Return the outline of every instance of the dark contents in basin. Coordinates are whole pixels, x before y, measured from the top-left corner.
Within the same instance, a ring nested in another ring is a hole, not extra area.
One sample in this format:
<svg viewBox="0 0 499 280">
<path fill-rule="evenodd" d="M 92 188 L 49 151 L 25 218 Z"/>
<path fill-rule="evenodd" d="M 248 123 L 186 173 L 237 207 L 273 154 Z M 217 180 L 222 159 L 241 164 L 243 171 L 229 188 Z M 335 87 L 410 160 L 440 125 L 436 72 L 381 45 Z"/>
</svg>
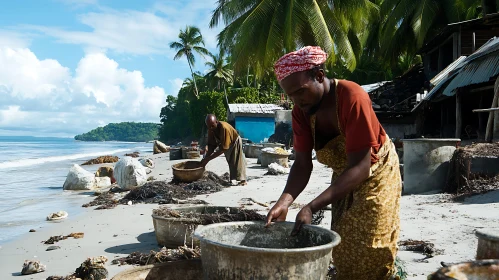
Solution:
<svg viewBox="0 0 499 280">
<path fill-rule="evenodd" d="M 332 236 L 315 228 L 307 227 L 303 227 L 296 236 L 291 236 L 293 223 L 277 223 L 272 225 L 268 228 L 264 228 L 263 223 L 255 223 L 257 224 L 242 225 L 230 227 L 222 227 L 211 230 L 205 234 L 205 238 L 222 244 L 258 248 L 283 249 L 294 249 L 318 246 L 327 244 L 333 241 Z"/>
</svg>

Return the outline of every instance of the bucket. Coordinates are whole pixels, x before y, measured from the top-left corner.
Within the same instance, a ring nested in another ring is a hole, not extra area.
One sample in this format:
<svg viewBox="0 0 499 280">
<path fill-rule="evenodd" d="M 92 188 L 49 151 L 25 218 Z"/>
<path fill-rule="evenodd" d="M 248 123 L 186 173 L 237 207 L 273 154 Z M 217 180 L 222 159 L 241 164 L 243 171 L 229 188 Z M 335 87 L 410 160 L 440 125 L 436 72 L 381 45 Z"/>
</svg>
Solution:
<svg viewBox="0 0 499 280">
<path fill-rule="evenodd" d="M 499 260 L 478 260 L 480 261 L 466 262 L 442 268 L 437 271 L 429 276 L 428 275 L 428 280 L 458 280 L 462 279 L 491 280 L 495 280 L 499 279 Z"/>
<path fill-rule="evenodd" d="M 180 148 L 174 148 L 170 150 L 169 155 L 170 160 L 178 160 L 182 159 L 182 152 Z"/>
<path fill-rule="evenodd" d="M 158 245 L 167 247 L 168 248 L 176 248 L 183 245 L 190 246 L 199 246 L 199 241 L 194 241 L 192 236 L 197 227 L 203 226 L 201 225 L 195 224 L 195 219 L 191 218 L 170 218 L 152 215 L 156 238 Z M 174 210 L 181 213 L 198 213 L 202 214 L 211 213 L 226 213 L 228 207 L 232 213 L 236 213 L 239 208 L 235 207 L 207 206 L 186 206 L 184 207 L 175 207 Z"/>
<path fill-rule="evenodd" d="M 433 191 L 440 191 L 445 185 L 450 164 L 449 163 L 461 139 L 443 139 L 437 138 L 433 139 L 427 138 L 420 139 L 406 139 L 402 140 L 404 149 L 403 159 L 404 165 L 404 194 L 418 194 Z"/>
<path fill-rule="evenodd" d="M 261 154 L 261 159 L 260 163 L 262 167 L 267 167 L 272 163 L 276 163 L 282 166 L 287 167 L 288 167 L 288 161 L 289 155 L 284 155 L 271 153 L 263 152 Z"/>
<path fill-rule="evenodd" d="M 190 159 L 195 159 L 200 158 L 200 152 L 196 150 L 197 151 L 189 151 L 185 154 L 187 154 L 187 158 Z"/>
<path fill-rule="evenodd" d="M 245 154 L 246 158 L 258 158 L 261 153 L 261 149 L 264 147 L 262 145 L 248 144 L 246 149 Z"/>
<path fill-rule="evenodd" d="M 489 232 L 479 231 L 477 230 L 475 234 L 478 238 L 478 242 L 476 258 L 477 260 L 492 259 L 499 259 L 499 233 L 494 234 Z"/>
<path fill-rule="evenodd" d="M 287 222 L 276 222 L 267 229 L 264 222 L 232 222 L 228 223 L 214 224 L 198 228 L 193 235 L 200 240 L 201 245 L 204 279 L 210 280 L 215 279 L 221 280 L 236 279 L 292 279 L 315 280 L 326 279 L 333 247 L 339 244 L 340 238 L 338 234 L 330 230 L 316 226 L 304 225 L 296 236 L 289 236 L 295 223 Z"/>
<path fill-rule="evenodd" d="M 144 266 L 132 268 L 121 272 L 113 277 L 112 280 L 176 280 L 180 279 L 189 280 L 198 280 L 202 279 L 202 264 L 200 259 L 192 259 L 190 260 L 184 260 Z"/>
</svg>

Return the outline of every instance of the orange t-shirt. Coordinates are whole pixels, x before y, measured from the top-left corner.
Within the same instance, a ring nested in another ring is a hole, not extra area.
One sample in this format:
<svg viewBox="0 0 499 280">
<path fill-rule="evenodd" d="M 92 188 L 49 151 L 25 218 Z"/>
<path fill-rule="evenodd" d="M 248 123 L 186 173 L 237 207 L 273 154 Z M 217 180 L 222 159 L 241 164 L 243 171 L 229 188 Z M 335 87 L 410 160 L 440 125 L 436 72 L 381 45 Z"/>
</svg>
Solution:
<svg viewBox="0 0 499 280">
<path fill-rule="evenodd" d="M 363 149 L 371 147 L 371 162 L 374 163 L 378 161 L 377 153 L 386 140 L 386 134 L 375 114 L 373 109 L 371 100 L 368 94 L 356 83 L 344 80 L 339 80 L 336 88 L 337 94 L 337 103 L 340 129 L 346 140 L 346 152 L 350 153 L 359 151 Z M 298 152 L 310 152 L 314 147 L 314 143 L 310 123 L 310 117 L 295 105 L 292 112 L 292 125 L 294 137 L 294 149 Z"/>
</svg>

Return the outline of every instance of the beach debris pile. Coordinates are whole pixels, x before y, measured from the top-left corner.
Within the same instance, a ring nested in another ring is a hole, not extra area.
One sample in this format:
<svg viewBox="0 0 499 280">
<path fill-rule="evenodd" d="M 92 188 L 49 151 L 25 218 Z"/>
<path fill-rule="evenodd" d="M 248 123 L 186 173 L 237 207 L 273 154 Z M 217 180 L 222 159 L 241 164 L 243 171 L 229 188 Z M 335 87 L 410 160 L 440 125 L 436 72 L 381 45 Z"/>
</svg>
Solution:
<svg viewBox="0 0 499 280">
<path fill-rule="evenodd" d="M 149 181 L 143 185 L 133 189 L 121 198 L 115 194 L 113 189 L 108 192 L 99 193 L 96 199 L 91 202 L 84 204 L 83 207 L 88 207 L 99 206 L 94 210 L 110 209 L 114 208 L 119 204 L 127 205 L 130 201 L 133 204 L 141 203 L 162 204 L 182 204 L 186 203 L 193 204 L 206 204 L 206 202 L 199 200 L 187 200 L 199 194 L 207 194 L 217 192 L 230 185 L 228 181 L 229 177 L 228 172 L 221 177 L 212 172 L 206 171 L 200 180 L 190 183 L 184 183 L 176 181 L 167 182 L 165 181 Z"/>
<path fill-rule="evenodd" d="M 161 248 L 158 252 L 152 250 L 148 253 L 134 252 L 127 256 L 122 258 L 118 258 L 112 261 L 112 264 L 119 265 L 137 265 L 142 266 L 152 264 L 168 262 L 189 259 L 197 259 L 201 257 L 201 252 L 199 247 L 191 248 L 184 246 L 182 246 L 175 249 L 168 249 L 165 247 Z"/>
<path fill-rule="evenodd" d="M 40 263 L 40 261 L 26 260 L 25 261 L 22 268 L 21 274 L 24 275 L 28 275 L 43 272 L 46 270 L 46 266 Z"/>
<path fill-rule="evenodd" d="M 54 236 L 51 237 L 47 240 L 46 241 L 42 241 L 42 243 L 49 245 L 50 244 L 54 244 L 59 241 L 67 239 L 71 237 L 75 239 L 79 239 L 84 237 L 84 233 L 80 232 L 76 232 L 65 236 L 64 235 Z"/>
<path fill-rule="evenodd" d="M 162 207 L 153 210 L 153 215 L 168 218 L 176 218 L 181 219 L 183 223 L 188 224 L 207 225 L 217 223 L 229 222 L 236 221 L 264 221 L 266 217 L 257 213 L 256 211 L 252 210 L 242 209 L 238 209 L 235 211 L 228 207 L 223 212 L 221 211 L 214 213 L 210 213 L 182 212 L 171 209 L 167 207 Z"/>
<path fill-rule="evenodd" d="M 268 172 L 264 175 L 278 175 L 289 174 L 290 172 L 290 168 L 287 168 L 280 165 L 276 163 L 270 163 L 268 167 Z"/>
<path fill-rule="evenodd" d="M 88 258 L 77 268 L 73 274 L 66 276 L 50 276 L 45 280 L 79 280 L 77 279 L 86 280 L 104 280 L 108 279 L 108 272 L 104 265 L 108 261 L 107 257 L 103 256 Z"/>
<path fill-rule="evenodd" d="M 489 161 L 495 161 L 499 162 L 499 143 L 476 143 L 471 145 L 463 147 L 459 147 L 455 152 L 450 162 L 450 168 L 445 191 L 449 193 L 456 194 L 456 199 L 458 199 L 477 194 L 481 194 L 490 191 L 499 189 L 499 173 L 497 168 L 490 168 L 490 170 L 484 170 L 484 172 L 476 173 L 472 173 L 473 158 L 485 158 Z"/>
<path fill-rule="evenodd" d="M 62 210 L 57 212 L 49 214 L 46 219 L 49 221 L 60 220 L 64 219 L 68 217 L 68 213 L 66 211 L 62 211 Z"/>
<path fill-rule="evenodd" d="M 140 156 L 140 152 L 136 151 L 132 153 L 128 153 L 124 155 L 127 156 L 131 157 L 136 158 Z"/>
<path fill-rule="evenodd" d="M 443 250 L 439 250 L 435 248 L 434 244 L 426 241 L 407 239 L 409 240 L 400 241 L 398 242 L 398 246 L 400 246 L 400 250 L 418 252 L 425 255 L 427 259 L 428 258 L 431 258 L 437 255 L 439 255 L 443 254 Z"/>
<path fill-rule="evenodd" d="M 171 184 L 164 181 L 152 181 L 154 182 L 149 182 L 141 186 L 130 191 L 124 198 L 120 200 L 120 203 L 127 204 L 131 200 L 133 204 L 140 203 L 154 203 L 169 204 L 174 202 L 174 198 L 179 199 L 186 199 L 191 197 L 190 193 L 183 189 L 182 187 Z"/>
<path fill-rule="evenodd" d="M 97 198 L 90 202 L 83 205 L 82 206 L 86 208 L 89 207 L 98 206 L 100 207 L 95 208 L 95 210 L 99 210 L 110 209 L 115 208 L 119 203 L 119 199 L 115 198 L 115 194 L 110 191 L 109 192 L 105 192 L 98 194 Z"/>
<path fill-rule="evenodd" d="M 107 155 L 105 156 L 101 156 L 94 159 L 89 160 L 86 162 L 81 165 L 90 165 L 108 163 L 113 163 L 118 162 L 119 158 L 116 156 Z"/>
</svg>

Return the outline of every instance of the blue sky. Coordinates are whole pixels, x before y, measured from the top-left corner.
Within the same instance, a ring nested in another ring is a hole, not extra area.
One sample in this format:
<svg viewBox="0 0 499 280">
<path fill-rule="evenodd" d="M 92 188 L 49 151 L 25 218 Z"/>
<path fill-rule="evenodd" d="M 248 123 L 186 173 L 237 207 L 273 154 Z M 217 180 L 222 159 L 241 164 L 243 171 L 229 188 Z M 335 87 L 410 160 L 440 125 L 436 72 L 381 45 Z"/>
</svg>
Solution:
<svg viewBox="0 0 499 280">
<path fill-rule="evenodd" d="M 207 48 L 216 53 L 216 36 L 224 26 L 210 29 L 208 25 L 215 4 L 214 0 L 113 1 L 99 0 L 18 0 L 4 2 L 0 11 L 0 89 L 0 135 L 65 136 L 72 136 L 111 122 L 132 121 L 159 121 L 159 113 L 167 95 L 177 95 L 183 79 L 191 75 L 185 59 L 173 61 L 174 51 L 167 46 L 176 39 L 180 29 L 188 25 L 195 25 L 201 29 Z M 195 68 L 201 72 L 205 70 L 203 57 L 198 57 Z"/>
</svg>

